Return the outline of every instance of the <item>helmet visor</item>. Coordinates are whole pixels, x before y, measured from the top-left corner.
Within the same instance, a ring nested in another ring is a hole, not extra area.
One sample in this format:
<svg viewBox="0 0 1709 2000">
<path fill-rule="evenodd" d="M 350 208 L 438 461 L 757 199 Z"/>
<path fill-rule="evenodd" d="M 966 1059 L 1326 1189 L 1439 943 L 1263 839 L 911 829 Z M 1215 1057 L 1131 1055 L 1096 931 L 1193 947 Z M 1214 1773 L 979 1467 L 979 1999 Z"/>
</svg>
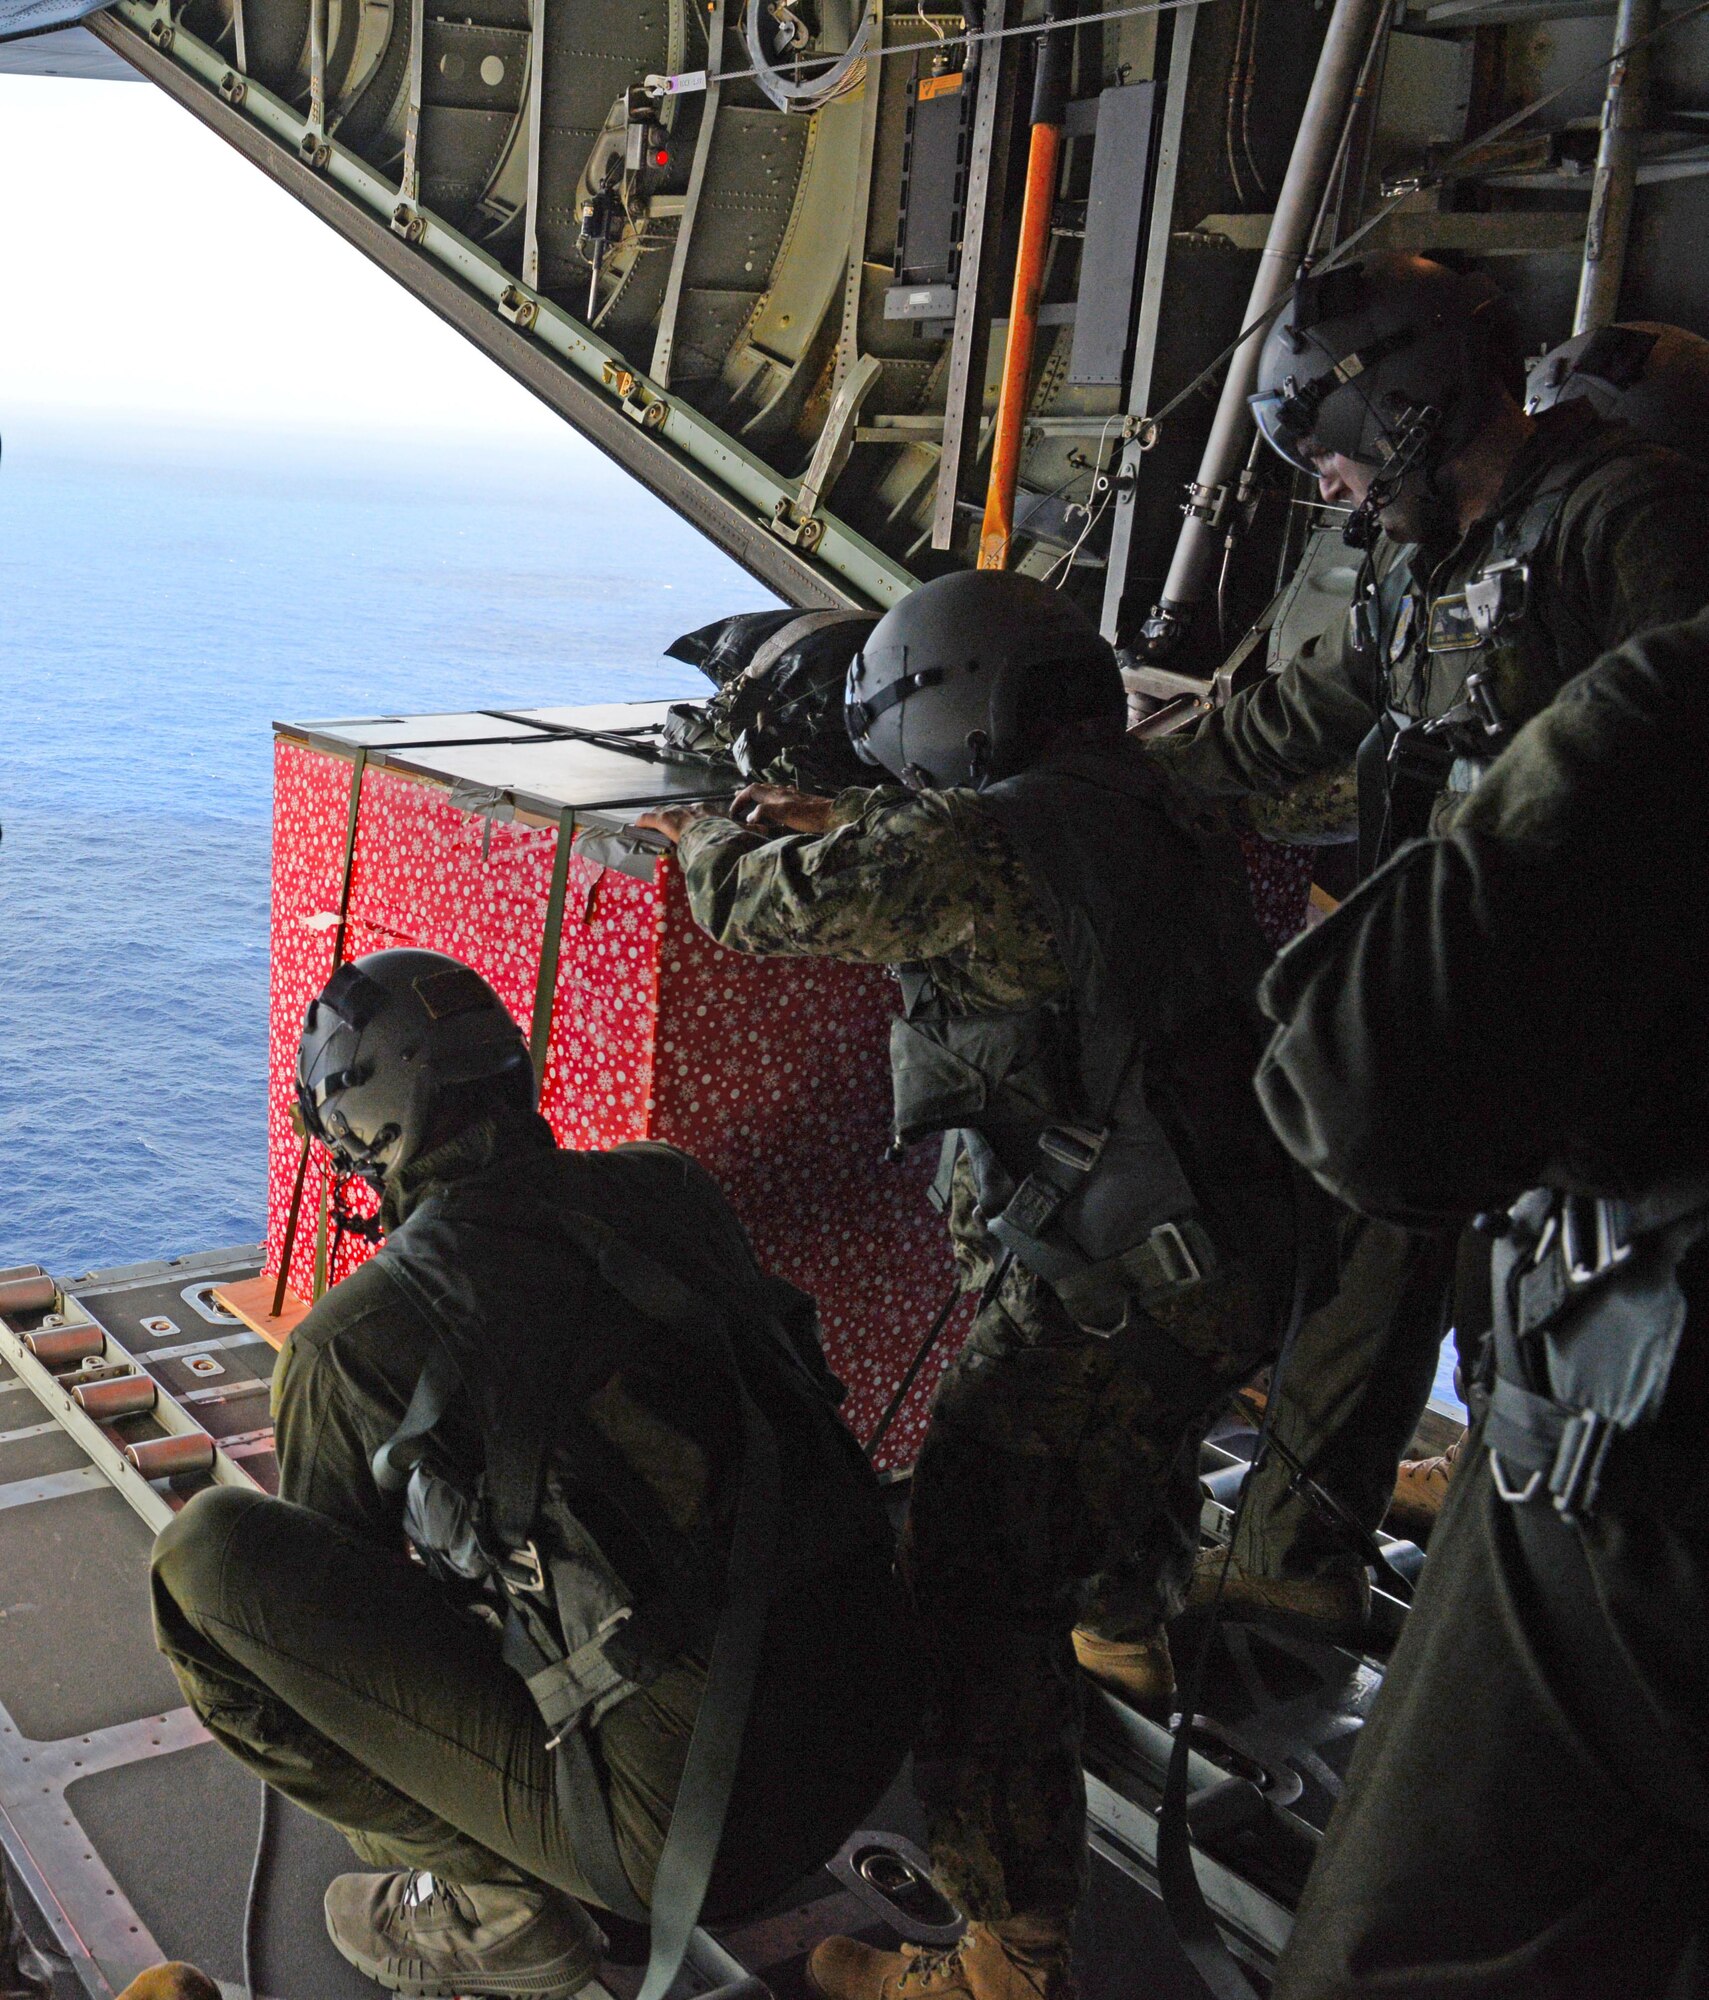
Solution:
<svg viewBox="0 0 1709 2000">
<path fill-rule="evenodd" d="M 1301 472 L 1315 477 L 1317 468 L 1309 454 L 1313 447 L 1312 429 L 1317 413 L 1317 402 L 1300 394 L 1292 383 L 1274 389 L 1249 395 L 1248 402 L 1261 435 L 1280 457 Z"/>
</svg>

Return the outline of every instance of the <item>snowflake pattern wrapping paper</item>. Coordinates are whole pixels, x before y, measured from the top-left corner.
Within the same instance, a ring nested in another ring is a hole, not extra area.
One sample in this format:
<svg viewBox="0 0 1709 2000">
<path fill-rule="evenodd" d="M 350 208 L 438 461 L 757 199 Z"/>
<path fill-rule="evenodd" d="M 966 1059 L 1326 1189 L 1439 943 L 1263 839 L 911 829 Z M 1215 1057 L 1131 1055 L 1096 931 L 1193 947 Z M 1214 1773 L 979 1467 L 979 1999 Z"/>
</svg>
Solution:
<svg viewBox="0 0 1709 2000">
<path fill-rule="evenodd" d="M 886 974 L 822 961 L 751 959 L 719 948 L 694 926 L 676 869 L 664 858 L 649 882 L 575 855 L 570 864 L 541 1107 L 561 1145 L 595 1150 L 646 1137 L 680 1145 L 719 1180 L 766 1266 L 816 1296 L 829 1362 L 850 1391 L 843 1412 L 857 1436 L 870 1436 L 950 1289 L 954 1275 L 942 1223 L 925 1196 L 938 1148 L 924 1144 L 898 1165 L 883 1160 L 889 1133 L 888 1027 L 897 993 Z M 454 806 L 445 786 L 370 764 L 362 779 L 346 933 L 347 956 L 408 944 L 444 951 L 476 967 L 525 1029 L 532 1018 L 557 830 L 496 822 Z M 305 1009 L 332 969 L 354 762 L 281 735 L 276 747 L 271 966 L 267 1271 L 278 1273 L 302 1147 L 293 1119 L 294 1058 Z M 303 1300 L 372 1253 L 366 1241 L 332 1226 L 323 1154 L 310 1153 L 288 1279 Z M 1259 918 L 1273 945 L 1300 928 L 1309 882 L 1308 852 L 1253 839 L 1244 843 Z M 917 1453 L 936 1380 L 965 1335 L 970 1304 L 962 1302 L 914 1384 L 877 1457 L 883 1466 L 907 1464 Z M 372 1213 L 373 1196 L 357 1183 L 344 1190 L 351 1211 Z"/>
<path fill-rule="evenodd" d="M 650 883 L 575 855 L 571 860 L 541 1107 L 561 1144 L 591 1150 L 648 1137 L 683 1147 L 718 1179 L 751 1235 L 762 1262 L 818 1299 L 828 1361 L 850 1391 L 843 1413 L 858 1437 L 871 1434 L 954 1281 L 943 1224 L 925 1197 L 938 1148 L 923 1145 L 898 1166 L 883 1162 L 889 1129 L 888 1028 L 897 989 L 884 973 L 818 961 L 753 960 L 717 947 L 694 926 L 676 869 L 665 859 Z M 482 973 L 525 1029 L 532 1015 L 557 834 L 458 810 L 445 787 L 371 765 L 363 774 L 346 937 L 347 956 L 407 944 L 449 952 Z M 267 1271 L 277 1274 L 301 1149 L 292 1115 L 295 1054 L 304 1012 L 332 968 L 353 761 L 282 736 L 276 747 L 272 936 Z M 309 1300 L 332 1246 L 319 1148 L 311 1153 L 289 1273 L 293 1292 Z M 917 1453 L 935 1380 L 965 1333 L 964 1304 L 921 1373 L 878 1454 L 882 1466 L 905 1464 Z M 365 1240 L 344 1233 L 327 1275 L 334 1283 L 371 1251 Z M 358 1184 L 345 1190 L 350 1209 L 371 1213 L 373 1198 Z"/>
</svg>

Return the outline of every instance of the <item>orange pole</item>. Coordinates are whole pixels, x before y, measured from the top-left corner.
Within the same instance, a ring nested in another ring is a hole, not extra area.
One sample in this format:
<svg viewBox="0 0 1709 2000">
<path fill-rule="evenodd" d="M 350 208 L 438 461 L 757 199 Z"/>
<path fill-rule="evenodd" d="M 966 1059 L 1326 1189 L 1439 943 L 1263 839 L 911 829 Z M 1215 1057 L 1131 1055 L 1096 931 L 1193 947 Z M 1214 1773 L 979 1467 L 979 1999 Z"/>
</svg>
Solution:
<svg viewBox="0 0 1709 2000">
<path fill-rule="evenodd" d="M 1053 123 L 1032 124 L 1018 250 L 992 449 L 991 466 L 978 560 L 979 569 L 1006 569 L 1009 560 L 1024 420 L 1028 402 L 1038 314 L 1056 192 L 1062 127 Z"/>
</svg>

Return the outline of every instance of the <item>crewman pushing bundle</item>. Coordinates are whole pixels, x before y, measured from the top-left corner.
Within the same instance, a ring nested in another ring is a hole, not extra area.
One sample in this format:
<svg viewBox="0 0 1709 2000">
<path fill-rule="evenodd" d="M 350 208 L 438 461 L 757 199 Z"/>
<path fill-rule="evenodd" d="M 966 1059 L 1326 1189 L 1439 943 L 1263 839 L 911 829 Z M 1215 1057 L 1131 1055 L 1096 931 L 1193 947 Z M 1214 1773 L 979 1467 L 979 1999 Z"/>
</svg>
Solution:
<svg viewBox="0 0 1709 2000">
<path fill-rule="evenodd" d="M 808 1970 L 826 2000 L 878 2000 L 888 1995 L 1054 1996 L 1068 1991 L 1070 1926 L 1085 1874 L 1080 1655 L 1149 1706 L 1166 1711 L 1175 1693 L 1162 1623 L 1175 1607 L 1198 1543 L 1197 1442 L 1216 1407 L 1279 1341 L 1295 1276 L 1296 1197 L 1250 1090 L 1258 1043 L 1252 991 L 1265 960 L 1238 846 L 1175 818 L 1163 784 L 1124 733 L 1125 694 L 1111 648 L 1066 600 L 1030 579 L 986 571 L 927 583 L 884 617 L 850 670 L 848 724 L 858 748 L 893 781 L 824 798 L 761 785 L 737 798 L 735 819 L 686 808 L 643 817 L 676 844 L 694 916 L 721 943 L 748 952 L 817 955 L 899 967 L 904 1005 L 892 1042 L 898 1144 L 942 1140 L 941 1188 L 965 1281 L 981 1293 L 970 1339 L 942 1383 L 915 1474 L 905 1556 L 932 1676 L 931 1717 L 914 1764 L 939 1882 L 973 1922 L 962 1944 L 944 1954 L 883 1953 L 846 1938 L 820 1944 Z"/>
</svg>

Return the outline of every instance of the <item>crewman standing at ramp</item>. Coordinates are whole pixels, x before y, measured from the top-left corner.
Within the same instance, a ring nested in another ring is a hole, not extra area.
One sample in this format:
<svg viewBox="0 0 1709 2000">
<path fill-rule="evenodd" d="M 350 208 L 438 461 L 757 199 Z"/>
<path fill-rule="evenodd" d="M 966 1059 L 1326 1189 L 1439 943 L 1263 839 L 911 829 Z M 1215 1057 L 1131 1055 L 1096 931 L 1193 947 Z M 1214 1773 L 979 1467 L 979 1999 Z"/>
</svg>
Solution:
<svg viewBox="0 0 1709 2000">
<path fill-rule="evenodd" d="M 898 966 L 905 1006 L 892 1037 L 897 1146 L 942 1140 L 941 1188 L 965 1279 L 981 1296 L 970 1339 L 942 1383 L 914 1478 L 905 1557 L 933 1679 L 931 1719 L 915 1760 L 938 1881 L 972 1921 L 963 1942 L 944 1954 L 884 1953 L 840 1937 L 817 1947 L 808 1970 L 825 2000 L 972 1995 L 974 2000 L 1053 2000 L 1069 1991 L 1069 1930 L 1086 1868 L 1076 1641 L 1137 1697 L 1165 1712 L 1175 1693 L 1162 1622 L 1176 1606 L 1198 1543 L 1197 1443 L 1212 1413 L 1280 1340 L 1295 1279 L 1296 1194 L 1251 1096 L 1254 982 L 1266 961 L 1237 844 L 1181 822 L 1124 727 L 1124 692 L 1111 648 L 1061 595 L 1009 572 L 939 578 L 886 614 L 849 670 L 849 731 L 867 759 L 897 781 L 827 799 L 761 785 L 737 798 L 734 817 L 661 810 L 641 820 L 675 841 L 693 911 L 710 936 L 741 951 L 825 956 Z"/>
<path fill-rule="evenodd" d="M 1709 1066 L 1704 995 L 1709 986 L 1709 791 L 1709 616 L 1643 636 L 1597 664 L 1518 734 L 1440 839 L 1412 845 L 1278 962 L 1263 995 L 1278 1028 L 1259 1081 L 1269 1117 L 1298 1160 L 1344 1199 L 1410 1223 L 1480 1213 L 1496 1314 L 1470 1390 L 1474 1417 L 1417 1597 L 1355 1757 L 1274 1986 L 1277 2000 L 1601 2000 L 1702 1994 L 1709 1934 L 1709 1497 L 1700 1432 L 1709 1379 Z"/>
<path fill-rule="evenodd" d="M 1691 616 L 1709 597 L 1709 468 L 1599 415 L 1592 397 L 1557 397 L 1567 363 L 1531 417 L 1518 326 L 1494 285 L 1415 256 L 1381 254 L 1301 282 L 1266 338 L 1253 405 L 1263 435 L 1288 462 L 1318 478 L 1322 500 L 1354 509 L 1348 537 L 1366 549 L 1353 611 L 1189 731 L 1153 742 L 1148 754 L 1204 795 L 1274 797 L 1356 759 L 1361 866 L 1368 872 L 1402 840 L 1449 823 L 1512 733 L 1603 652 L 1651 626 Z M 1434 1379 L 1453 1259 L 1453 1233 L 1412 1232 L 1370 1219 L 1351 1227 L 1342 1281 L 1348 1311 L 1304 1328 L 1274 1420 L 1278 1442 L 1248 1499 L 1224 1596 L 1230 1613 L 1283 1619 L 1343 1640 L 1360 1628 L 1369 1599 L 1365 1551 L 1319 1512 L 1291 1469 L 1299 1464 L 1367 1530 L 1377 1529 L 1395 1494 L 1396 1470 Z M 1705 407 L 1696 343 L 1683 334 L 1658 349 L 1672 373 L 1650 402 L 1685 391 L 1680 436 Z M 1220 1582 L 1220 1556 L 1195 1580 L 1194 1597 L 1204 1602 Z M 1438 1504 L 1445 1480 L 1418 1482 Z"/>
</svg>

